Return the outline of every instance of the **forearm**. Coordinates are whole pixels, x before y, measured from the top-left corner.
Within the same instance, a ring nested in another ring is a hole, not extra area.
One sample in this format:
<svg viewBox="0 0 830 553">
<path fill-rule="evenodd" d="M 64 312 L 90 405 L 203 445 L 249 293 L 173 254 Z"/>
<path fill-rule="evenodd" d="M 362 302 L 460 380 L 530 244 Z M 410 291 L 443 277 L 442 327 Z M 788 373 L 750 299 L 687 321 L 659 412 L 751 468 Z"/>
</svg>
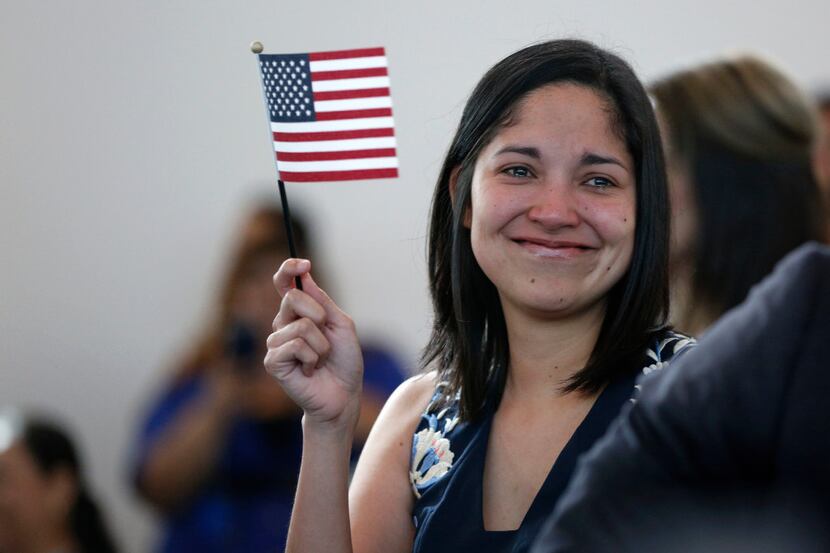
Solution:
<svg viewBox="0 0 830 553">
<path fill-rule="evenodd" d="M 225 405 L 217 404 L 216 399 L 207 397 L 183 411 L 180 417 L 173 422 L 168 430 L 159 440 L 149 455 L 142 471 L 140 484 L 143 492 L 147 498 L 161 508 L 168 509 L 174 507 L 193 493 L 201 485 L 214 469 L 225 442 L 228 427 L 232 418 L 232 410 Z"/>
<path fill-rule="evenodd" d="M 354 424 L 324 427 L 316 425 L 304 417 L 303 424 L 304 440 L 302 461 L 295 502 L 289 530 L 287 553 L 352 553 L 352 548 L 348 502 L 349 459 L 354 433 Z"/>
</svg>

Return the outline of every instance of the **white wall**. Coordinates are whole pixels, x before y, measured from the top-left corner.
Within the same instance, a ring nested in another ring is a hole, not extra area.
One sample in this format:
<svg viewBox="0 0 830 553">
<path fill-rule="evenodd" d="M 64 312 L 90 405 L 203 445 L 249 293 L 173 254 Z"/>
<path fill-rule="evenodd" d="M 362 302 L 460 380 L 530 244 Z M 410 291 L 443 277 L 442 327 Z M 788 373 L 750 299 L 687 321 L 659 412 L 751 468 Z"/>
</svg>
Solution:
<svg viewBox="0 0 830 553">
<path fill-rule="evenodd" d="M 646 80 L 684 64 L 736 49 L 766 53 L 809 88 L 830 80 L 827 0 L 796 1 L 646 0 L 637 2 L 465 1 L 373 2 L 369 1 L 123 2 L 4 1 L 0 25 L 0 401 L 47 409 L 64 417 L 77 431 L 95 485 L 110 509 L 110 517 L 129 552 L 147 550 L 153 531 L 150 516 L 131 496 L 124 479 L 127 448 L 139 412 L 170 359 L 199 326 L 220 271 L 231 231 L 249 199 L 273 193 L 274 170 L 255 64 L 247 44 L 260 39 L 269 53 L 296 52 L 384 45 L 390 61 L 401 170 L 398 180 L 347 184 L 289 185 L 289 197 L 316 222 L 322 260 L 335 296 L 366 333 L 387 336 L 413 364 L 430 326 L 424 263 L 426 216 L 434 177 L 467 94 L 486 68 L 508 53 L 538 39 L 571 36 L 589 38 L 624 55 Z"/>
</svg>

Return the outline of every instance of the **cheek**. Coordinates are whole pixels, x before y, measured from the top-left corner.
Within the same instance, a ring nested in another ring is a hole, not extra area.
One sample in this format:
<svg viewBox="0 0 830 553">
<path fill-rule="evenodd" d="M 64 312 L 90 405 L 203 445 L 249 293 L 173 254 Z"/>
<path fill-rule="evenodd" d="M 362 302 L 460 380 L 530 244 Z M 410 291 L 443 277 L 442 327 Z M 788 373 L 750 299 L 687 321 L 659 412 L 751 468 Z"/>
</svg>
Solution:
<svg viewBox="0 0 830 553">
<path fill-rule="evenodd" d="M 45 501 L 42 487 L 33 482 L 22 479 L 12 484 L 6 485 L 0 494 L 0 517 L 6 522 L 15 526 L 28 527 L 30 522 L 41 519 L 41 507 Z"/>
<path fill-rule="evenodd" d="M 466 215 L 466 220 L 469 221 L 468 227 L 472 230 L 479 226 L 480 232 L 497 231 L 518 217 L 525 213 L 532 201 L 529 196 L 532 192 L 530 188 L 526 188 L 505 185 L 497 182 L 489 182 L 474 179 L 470 196 L 470 206 Z"/>
<path fill-rule="evenodd" d="M 633 250 L 636 228 L 636 224 L 635 215 L 633 214 L 623 216 L 620 223 L 613 230 L 612 238 L 616 247 L 620 276 L 629 268 L 633 254 Z"/>
<path fill-rule="evenodd" d="M 483 233 L 478 225 L 473 224 L 470 229 L 470 240 L 472 253 L 475 260 L 485 273 L 487 272 L 487 267 L 490 265 L 489 260 L 488 249 L 486 244 L 486 240 Z"/>
<path fill-rule="evenodd" d="M 487 265 L 495 266 L 501 263 L 506 254 L 503 238 L 504 229 L 517 219 L 522 216 L 524 212 L 521 199 L 518 194 L 493 190 L 474 195 L 469 213 L 469 224 L 471 244 L 473 253 L 480 266 L 485 270 Z"/>
<path fill-rule="evenodd" d="M 470 229 L 470 234 L 473 251 L 477 258 L 479 257 L 479 250 L 482 248 L 491 229 L 497 226 L 499 217 L 497 208 L 498 204 L 483 188 L 474 181 L 473 187 L 471 191 L 470 204 L 465 213 L 465 226 Z"/>
<path fill-rule="evenodd" d="M 611 203 L 600 206 L 583 206 L 583 215 L 607 245 L 633 245 L 634 235 L 636 227 L 636 211 L 633 202 L 626 202 Z"/>
</svg>

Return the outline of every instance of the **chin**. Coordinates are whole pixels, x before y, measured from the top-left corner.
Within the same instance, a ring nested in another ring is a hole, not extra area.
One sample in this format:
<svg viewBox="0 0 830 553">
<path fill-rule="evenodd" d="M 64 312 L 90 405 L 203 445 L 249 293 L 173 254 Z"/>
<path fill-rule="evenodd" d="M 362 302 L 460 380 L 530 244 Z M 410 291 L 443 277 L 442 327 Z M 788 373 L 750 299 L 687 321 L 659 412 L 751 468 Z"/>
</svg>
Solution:
<svg viewBox="0 0 830 553">
<path fill-rule="evenodd" d="M 544 319 L 561 319 L 574 314 L 580 311 L 580 306 L 571 301 L 566 297 L 562 302 L 558 299 L 549 301 L 543 304 L 539 302 L 530 308 L 530 312 L 535 312 L 537 317 Z"/>
<path fill-rule="evenodd" d="M 551 293 L 548 290 L 546 293 L 530 294 L 523 294 L 520 296 L 515 296 L 509 303 L 523 311 L 536 317 L 545 318 L 559 318 L 570 313 L 574 310 L 574 304 L 573 297 L 565 292 L 559 293 Z"/>
<path fill-rule="evenodd" d="M 586 297 L 578 291 L 572 290 L 557 289 L 553 286 L 544 291 L 540 288 L 539 293 L 531 294 L 524 294 L 512 302 L 528 314 L 541 319 L 560 319 L 588 311 L 603 304 L 604 296 L 594 297 Z"/>
</svg>

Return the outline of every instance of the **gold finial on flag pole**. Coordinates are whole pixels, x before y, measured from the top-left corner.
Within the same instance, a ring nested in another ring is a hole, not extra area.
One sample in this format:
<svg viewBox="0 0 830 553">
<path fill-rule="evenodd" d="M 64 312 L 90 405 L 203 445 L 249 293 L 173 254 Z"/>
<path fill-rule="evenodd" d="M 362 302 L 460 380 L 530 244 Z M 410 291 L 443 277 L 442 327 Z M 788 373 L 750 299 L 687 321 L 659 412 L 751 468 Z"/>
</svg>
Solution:
<svg viewBox="0 0 830 553">
<path fill-rule="evenodd" d="M 250 44 L 250 48 L 253 54 L 260 54 L 263 50 L 263 46 L 261 42 L 257 41 L 255 41 Z"/>
</svg>

